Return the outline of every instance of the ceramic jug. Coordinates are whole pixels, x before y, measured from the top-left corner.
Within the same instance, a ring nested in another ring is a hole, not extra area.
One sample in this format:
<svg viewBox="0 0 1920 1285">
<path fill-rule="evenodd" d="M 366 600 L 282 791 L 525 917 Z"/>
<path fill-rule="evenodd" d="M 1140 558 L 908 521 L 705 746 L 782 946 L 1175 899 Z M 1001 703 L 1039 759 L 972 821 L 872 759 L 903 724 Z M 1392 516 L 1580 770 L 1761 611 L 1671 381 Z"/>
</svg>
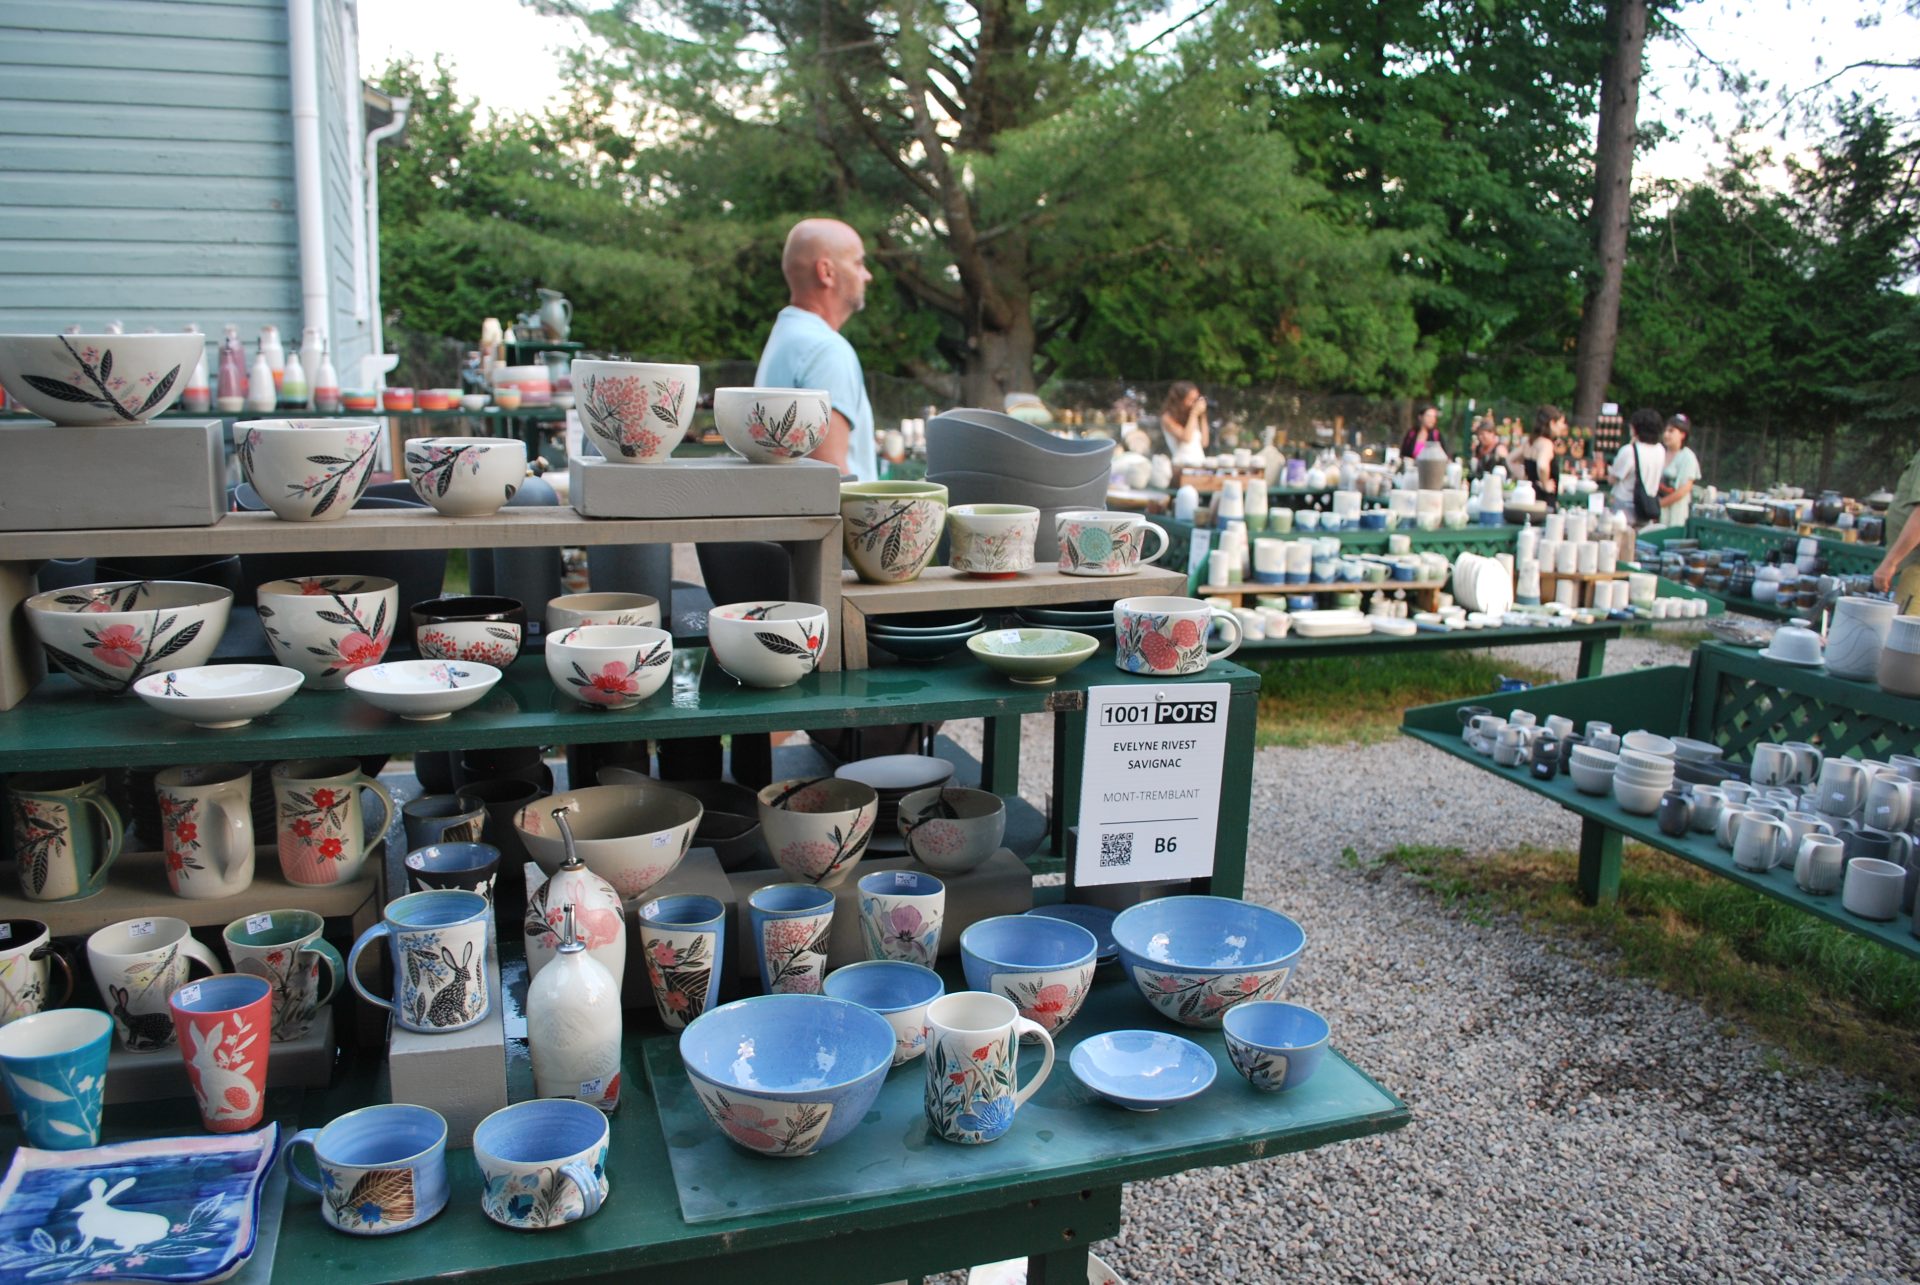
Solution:
<svg viewBox="0 0 1920 1285">
<path fill-rule="evenodd" d="M 561 939 L 553 958 L 529 984 L 527 999 L 527 1029 L 537 1094 L 542 1097 L 577 1098 L 611 1114 L 618 1106 L 620 1086 L 620 1049 L 622 1034 L 620 989 L 614 977 L 590 955 L 575 931 L 574 906 L 564 905 Z"/>
<path fill-rule="evenodd" d="M 1855 759 L 1829 758 L 1822 765 L 1819 778 L 1819 810 L 1830 815 L 1848 817 L 1857 813 L 1864 803 L 1868 781 L 1865 769 Z"/>
<path fill-rule="evenodd" d="M 562 342 L 566 340 L 570 331 L 572 312 L 570 303 L 560 292 L 545 288 L 536 288 L 543 301 L 537 315 L 545 338 L 552 342 Z"/>
<path fill-rule="evenodd" d="M 530 978 L 536 978 L 559 951 L 565 908 L 573 907 L 576 935 L 591 956 L 612 976 L 618 989 L 625 975 L 626 937 L 623 901 L 613 885 L 588 869 L 578 854 L 565 809 L 557 808 L 551 813 L 562 835 L 565 857 L 560 869 L 528 893 L 523 929 Z"/>
</svg>

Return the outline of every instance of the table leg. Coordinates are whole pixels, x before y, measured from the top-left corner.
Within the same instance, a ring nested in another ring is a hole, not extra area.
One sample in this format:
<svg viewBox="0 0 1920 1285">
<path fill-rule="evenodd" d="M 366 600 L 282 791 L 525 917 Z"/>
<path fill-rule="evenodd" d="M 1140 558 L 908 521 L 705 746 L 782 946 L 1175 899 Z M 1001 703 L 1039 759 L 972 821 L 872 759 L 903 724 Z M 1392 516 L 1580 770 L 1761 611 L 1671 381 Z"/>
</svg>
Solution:
<svg viewBox="0 0 1920 1285">
<path fill-rule="evenodd" d="M 792 600 L 815 603 L 826 608 L 830 624 L 837 624 L 841 617 L 839 543 L 836 537 L 829 541 L 793 541 L 782 544 L 789 556 L 790 574 L 790 595 Z M 819 666 L 820 670 L 833 671 L 842 668 L 843 643 L 838 646 L 831 640 Z M 844 665 L 845 668 L 864 667 L 864 634 L 862 634 L 862 660 L 860 666 Z"/>
<path fill-rule="evenodd" d="M 1239 897 L 1244 893 L 1251 803 L 1251 784 L 1254 767 L 1258 693 L 1236 692 L 1229 696 L 1227 733 L 1213 873 L 1207 883 L 1207 891 L 1218 896 Z"/>
<path fill-rule="evenodd" d="M 1613 904 L 1618 898 L 1622 858 L 1622 833 L 1597 820 L 1583 818 L 1578 871 L 1578 884 L 1582 900 L 1588 905 Z"/>
<path fill-rule="evenodd" d="M 1085 1285 L 1088 1279 L 1088 1246 L 1079 1246 L 1072 1248 L 1028 1257 L 1027 1285 Z"/>
<path fill-rule="evenodd" d="M 1018 713 L 983 719 L 983 746 L 981 788 L 992 793 L 1010 797 L 1018 793 L 1022 735 L 1022 718 Z"/>
<path fill-rule="evenodd" d="M 1602 637 L 1595 637 L 1581 640 L 1576 673 L 1576 678 L 1582 679 L 1601 677 L 1604 671 L 1607 640 Z"/>
<path fill-rule="evenodd" d="M 842 668 L 849 671 L 869 668 L 868 646 L 865 628 L 865 617 L 853 603 L 843 598 L 840 616 L 840 652 Z"/>
<path fill-rule="evenodd" d="M 6 561 L 0 563 L 0 709 L 10 709 L 21 702 L 46 673 L 44 654 L 20 605 L 37 590 L 36 563 Z"/>
</svg>

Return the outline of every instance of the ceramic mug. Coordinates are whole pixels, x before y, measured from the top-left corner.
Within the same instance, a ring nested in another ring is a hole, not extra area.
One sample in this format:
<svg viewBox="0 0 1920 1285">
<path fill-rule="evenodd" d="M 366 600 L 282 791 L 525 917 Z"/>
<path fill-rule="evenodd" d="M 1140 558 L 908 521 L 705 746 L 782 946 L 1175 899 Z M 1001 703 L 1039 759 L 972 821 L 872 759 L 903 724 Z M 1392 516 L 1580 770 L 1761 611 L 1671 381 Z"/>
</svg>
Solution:
<svg viewBox="0 0 1920 1285">
<path fill-rule="evenodd" d="M 492 907 L 480 893 L 462 890 L 435 890 L 404 895 L 386 906 L 381 923 L 369 927 L 357 938 L 346 959 L 346 971 L 353 988 L 366 1000 L 393 1011 L 395 1021 L 405 1029 L 426 1034 L 458 1030 L 482 1021 L 491 1007 L 486 962 Z M 357 973 L 357 961 L 365 949 L 383 937 L 391 950 L 396 992 L 391 998 L 375 995 L 365 987 Z"/>
<path fill-rule="evenodd" d="M 908 870 L 879 871 L 863 876 L 858 882 L 861 930 L 868 960 L 897 960 L 932 967 L 938 955 L 946 898 L 945 883 L 929 874 Z"/>
<path fill-rule="evenodd" d="M 1115 663 L 1125 672 L 1158 675 L 1183 675 L 1204 671 L 1213 660 L 1223 659 L 1237 651 L 1242 639 L 1239 622 L 1232 612 L 1194 598 L 1149 596 L 1123 599 L 1115 603 L 1116 644 Z M 1221 651 L 1207 650 L 1209 628 L 1216 621 L 1229 631 L 1230 640 Z"/>
<path fill-rule="evenodd" d="M 1789 830 L 1789 838 L 1792 849 L 1796 851 L 1803 840 L 1809 835 L 1816 834 L 1833 837 L 1835 833 L 1832 823 L 1817 814 L 1799 811 L 1788 811 L 1783 819 Z"/>
<path fill-rule="evenodd" d="M 726 906 L 716 898 L 695 893 L 654 898 L 638 908 L 638 920 L 645 965 L 660 1018 L 669 1029 L 681 1029 L 716 1004 L 724 970 L 720 962 L 724 958 Z"/>
<path fill-rule="evenodd" d="M 441 843 L 467 843 L 481 840 L 487 814 L 485 805 L 480 799 L 464 794 L 429 794 L 407 802 L 401 809 L 404 830 L 409 851 Z"/>
<path fill-rule="evenodd" d="M 191 935 L 188 923 L 173 917 L 153 917 L 121 921 L 100 929 L 88 938 L 87 951 L 90 968 L 102 999 L 109 1004 L 120 1043 L 129 1052 L 159 1051 L 174 1045 L 176 1033 L 168 1002 L 173 992 L 188 981 L 192 964 L 200 964 L 210 975 L 222 971 L 214 954 Z"/>
<path fill-rule="evenodd" d="M 1055 519 L 1059 546 L 1059 570 L 1066 574 L 1090 576 L 1119 576 L 1133 573 L 1139 566 L 1152 564 L 1167 551 L 1167 532 L 1138 514 L 1103 511 L 1079 510 L 1062 513 Z M 1150 556 L 1144 552 L 1150 540 L 1157 544 Z"/>
<path fill-rule="evenodd" d="M 1721 786 L 1702 785 L 1693 787 L 1693 803 L 1692 830 L 1697 833 L 1709 833 L 1716 829 L 1722 810 L 1726 805 L 1725 794 Z"/>
<path fill-rule="evenodd" d="M 1868 781 L 1865 768 L 1854 759 L 1830 758 L 1823 763 L 1819 777 L 1819 810 L 1830 815 L 1848 817 L 1857 814 L 1864 803 Z"/>
<path fill-rule="evenodd" d="M 1770 786 L 1789 784 L 1798 779 L 1798 767 L 1795 753 L 1785 745 L 1767 743 L 1756 745 L 1751 753 L 1750 780 L 1755 786 Z"/>
<path fill-rule="evenodd" d="M 445 1161 L 447 1126 L 440 1114 L 424 1106 L 397 1103 L 371 1106 L 343 1114 L 324 1127 L 303 1129 L 287 1140 L 282 1149 L 284 1166 L 291 1180 L 320 1196 L 322 1220 L 337 1230 L 356 1235 L 382 1235 L 406 1231 L 435 1217 L 447 1204 L 449 1189 Z"/>
<path fill-rule="evenodd" d="M 45 923 L 30 919 L 0 920 L 0 1026 L 43 1010 L 57 1008 L 71 999 L 73 980 L 70 963 L 52 945 L 50 928 Z M 59 999 L 49 999 L 54 965 L 59 967 L 62 979 Z"/>
<path fill-rule="evenodd" d="M 1662 832 L 1672 837 L 1682 837 L 1691 831 L 1693 821 L 1694 805 L 1691 795 L 1685 790 L 1669 790 L 1662 796 L 1657 813 L 1657 823 Z"/>
<path fill-rule="evenodd" d="M 94 895 L 105 886 L 107 871 L 122 852 L 125 838 L 122 818 L 107 796 L 104 776 L 86 772 L 19 774 L 8 781 L 9 821 L 22 894 L 28 899 L 41 901 L 74 900 Z"/>
<path fill-rule="evenodd" d="M 0 1081 L 4 1081 L 29 1146 L 50 1150 L 72 1150 L 97 1145 L 113 1024 L 106 1014 L 94 1009 L 61 1009 L 29 1015 L 0 1029 Z"/>
<path fill-rule="evenodd" d="M 298 1040 L 308 1033 L 321 1007 L 332 1001 L 345 975 L 345 964 L 336 949 L 322 938 L 324 920 L 318 913 L 302 909 L 284 909 L 254 914 L 230 922 L 223 930 L 223 943 L 236 972 L 265 978 L 271 989 L 271 1040 L 278 1042 Z M 320 978 L 323 966 L 327 975 L 323 986 Z"/>
<path fill-rule="evenodd" d="M 1852 857 L 1846 864 L 1842 888 L 1842 903 L 1845 910 L 1866 919 L 1878 921 L 1891 921 L 1898 915 L 1907 873 L 1903 867 L 1892 862 L 1870 857 Z"/>
<path fill-rule="evenodd" d="M 271 1038 L 272 988 L 266 979 L 253 975 L 221 974 L 180 987 L 168 998 L 172 1018 L 205 1129 L 217 1133 L 237 1132 L 258 1126 L 262 1118 Z"/>
<path fill-rule="evenodd" d="M 324 887 L 356 880 L 371 851 L 381 845 L 394 813 L 393 799 L 386 787 L 367 775 L 357 760 L 347 758 L 293 760 L 276 764 L 271 773 L 277 808 L 277 840 L 281 868 L 289 883 Z M 378 827 L 370 832 L 364 825 L 361 790 L 370 790 L 380 799 L 383 809 Z"/>
<path fill-rule="evenodd" d="M 482 1208 L 489 1220 L 516 1229 L 547 1229 L 588 1218 L 598 1211 L 610 1192 L 606 1168 L 610 1121 L 598 1108 L 574 1099 L 548 1098 L 515 1103 L 492 1113 L 479 1123 L 473 1134 L 473 1152 L 483 1181 Z"/>
<path fill-rule="evenodd" d="M 1825 835 L 1811 834 L 1802 839 L 1796 854 L 1794 869 L 1796 885 L 1811 895 L 1828 896 L 1840 890 L 1845 862 L 1844 846 L 1839 839 Z"/>
<path fill-rule="evenodd" d="M 1793 752 L 1795 759 L 1795 782 L 1801 784 L 1811 784 L 1817 780 L 1825 760 L 1824 752 L 1809 742 L 1785 742 L 1783 747 Z"/>
<path fill-rule="evenodd" d="M 1753 873 L 1765 873 L 1791 859 L 1793 852 L 1791 833 L 1784 821 L 1749 811 L 1741 820 L 1734 838 L 1731 857 L 1736 866 Z"/>
<path fill-rule="evenodd" d="M 946 995 L 930 1004 L 927 1010 L 928 1043 L 924 1103 L 926 1115 L 935 1132 L 947 1141 L 975 1145 L 998 1139 L 1010 1128 L 1016 1113 L 1044 1083 L 1053 1066 L 1055 1054 L 1052 1038 L 1039 1023 L 1020 1017 L 1012 1001 L 998 995 L 969 991 Z M 1042 1046 L 1042 1065 L 1022 1089 L 1018 1084 L 1018 1059 L 1021 1040 L 1030 1036 Z"/>
<path fill-rule="evenodd" d="M 1033 568 L 1041 511 L 1030 506 L 1002 504 L 964 504 L 949 507 L 947 525 L 950 543 L 950 567 L 977 578 L 1008 578 Z"/>
<path fill-rule="evenodd" d="M 808 884 L 786 883 L 761 887 L 748 898 L 748 918 L 756 953 L 764 993 L 820 993 L 825 975 L 831 924 L 836 902 L 834 892 Z"/>
<path fill-rule="evenodd" d="M 1920 786 L 1893 771 L 1886 771 L 1875 775 L 1868 787 L 1864 803 L 1863 819 L 1868 825 L 1881 830 L 1903 831 L 1908 829 L 1915 817 L 1915 797 L 1920 794 Z"/>
<path fill-rule="evenodd" d="M 175 895 L 190 899 L 216 899 L 239 894 L 249 886 L 254 876 L 255 851 L 251 804 L 252 778 L 250 767 L 235 762 L 172 767 L 157 774 L 155 781 L 168 882 Z"/>
</svg>

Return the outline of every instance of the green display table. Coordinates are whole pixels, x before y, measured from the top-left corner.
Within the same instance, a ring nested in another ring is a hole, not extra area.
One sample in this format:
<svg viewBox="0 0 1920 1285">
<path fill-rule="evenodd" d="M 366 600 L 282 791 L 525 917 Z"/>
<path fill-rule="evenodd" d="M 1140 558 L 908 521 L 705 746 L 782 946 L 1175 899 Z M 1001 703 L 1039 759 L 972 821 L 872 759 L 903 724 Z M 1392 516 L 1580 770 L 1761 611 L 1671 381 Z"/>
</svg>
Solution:
<svg viewBox="0 0 1920 1285">
<path fill-rule="evenodd" d="M 1580 648 L 1575 677 L 1598 677 L 1604 670 L 1606 643 L 1619 637 L 1624 627 L 1622 622 L 1608 621 L 1562 628 L 1509 628 L 1436 632 L 1423 631 L 1409 638 L 1372 634 L 1354 637 L 1314 639 L 1290 635 L 1286 639 L 1248 641 L 1234 655 L 1245 660 L 1299 659 L 1349 655 L 1370 655 L 1511 646 L 1536 646 L 1577 643 Z"/>
</svg>

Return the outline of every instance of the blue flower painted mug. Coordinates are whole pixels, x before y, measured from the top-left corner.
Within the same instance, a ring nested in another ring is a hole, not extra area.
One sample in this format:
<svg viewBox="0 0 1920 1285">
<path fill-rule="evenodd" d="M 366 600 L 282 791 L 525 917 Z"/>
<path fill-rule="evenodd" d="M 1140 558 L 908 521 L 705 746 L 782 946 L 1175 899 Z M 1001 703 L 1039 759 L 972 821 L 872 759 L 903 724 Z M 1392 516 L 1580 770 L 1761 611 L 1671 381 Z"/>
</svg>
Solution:
<svg viewBox="0 0 1920 1285">
<path fill-rule="evenodd" d="M 493 917 L 491 904 L 478 891 L 438 889 L 408 894 L 388 903 L 381 922 L 367 929 L 357 938 L 346 960 L 346 972 L 353 987 L 364 999 L 394 1012 L 395 1021 L 405 1029 L 428 1034 L 462 1029 L 483 1020 L 490 1006 L 486 958 Z M 390 944 L 396 990 L 391 997 L 375 995 L 365 987 L 356 970 L 361 953 L 384 936 Z"/>
<path fill-rule="evenodd" d="M 475 1128 L 472 1149 L 483 1179 L 482 1208 L 487 1217 L 503 1226 L 532 1230 L 556 1227 L 594 1215 L 609 1194 L 606 1161 L 610 1134 L 608 1118 L 597 1108 L 580 1100 L 555 1098 L 524 1101 L 493 1112 Z"/>
<path fill-rule="evenodd" d="M 295 1183 L 319 1195 L 322 1219 L 332 1228 L 355 1235 L 387 1235 L 408 1230 L 433 1218 L 447 1205 L 449 1190 L 445 1160 L 447 1126 L 443 1117 L 427 1107 L 409 1104 L 382 1104 L 348 1112 L 322 1128 L 304 1128 L 286 1141 L 282 1153 L 288 1174 Z"/>
<path fill-rule="evenodd" d="M 1019 1016 L 1013 1002 L 999 995 L 968 991 L 937 998 L 927 1009 L 928 1044 L 926 1059 L 925 1112 L 935 1132 L 948 1141 L 964 1144 L 986 1143 L 1002 1136 L 1011 1126 L 1017 1109 L 1031 1098 L 1048 1076 L 1056 1059 L 1052 1038 L 1040 1024 Z M 1023 1089 L 1018 1083 L 1018 1057 L 1021 1037 L 1030 1035 L 1042 1046 L 1044 1060 Z"/>
<path fill-rule="evenodd" d="M 71 1150 L 97 1145 L 113 1023 L 106 1013 L 92 1009 L 60 1009 L 26 1016 L 0 1029 L 0 1080 L 4 1081 L 29 1145 L 48 1150 Z"/>
</svg>

